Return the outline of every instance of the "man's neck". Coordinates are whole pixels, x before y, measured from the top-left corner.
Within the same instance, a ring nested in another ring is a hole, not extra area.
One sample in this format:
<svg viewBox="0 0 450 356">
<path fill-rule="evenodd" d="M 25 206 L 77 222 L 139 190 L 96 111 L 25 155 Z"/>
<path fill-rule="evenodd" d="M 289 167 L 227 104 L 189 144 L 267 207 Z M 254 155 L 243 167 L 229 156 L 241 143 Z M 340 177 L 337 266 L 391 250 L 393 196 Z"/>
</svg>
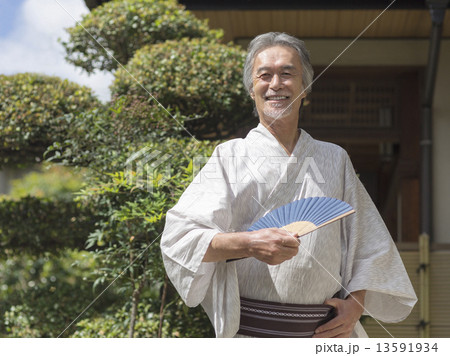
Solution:
<svg viewBox="0 0 450 356">
<path fill-rule="evenodd" d="M 281 119 L 269 122 L 268 120 L 260 119 L 261 124 L 267 128 L 278 141 L 288 155 L 291 155 L 295 147 L 300 135 L 300 131 L 298 128 L 298 118 L 279 118 Z"/>
</svg>

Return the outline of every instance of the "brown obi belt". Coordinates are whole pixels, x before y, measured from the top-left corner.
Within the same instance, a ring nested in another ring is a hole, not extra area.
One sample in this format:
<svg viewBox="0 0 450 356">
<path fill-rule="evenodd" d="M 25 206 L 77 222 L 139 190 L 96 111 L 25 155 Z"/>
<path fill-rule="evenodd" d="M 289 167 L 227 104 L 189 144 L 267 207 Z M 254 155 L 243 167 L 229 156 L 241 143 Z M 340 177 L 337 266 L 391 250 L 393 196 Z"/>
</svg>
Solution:
<svg viewBox="0 0 450 356">
<path fill-rule="evenodd" d="M 238 334 L 261 338 L 308 338 L 312 337 L 316 328 L 321 325 L 332 319 L 336 316 L 334 307 L 323 304 L 294 304 L 271 302 L 250 299 L 241 297 L 240 326 Z"/>
</svg>

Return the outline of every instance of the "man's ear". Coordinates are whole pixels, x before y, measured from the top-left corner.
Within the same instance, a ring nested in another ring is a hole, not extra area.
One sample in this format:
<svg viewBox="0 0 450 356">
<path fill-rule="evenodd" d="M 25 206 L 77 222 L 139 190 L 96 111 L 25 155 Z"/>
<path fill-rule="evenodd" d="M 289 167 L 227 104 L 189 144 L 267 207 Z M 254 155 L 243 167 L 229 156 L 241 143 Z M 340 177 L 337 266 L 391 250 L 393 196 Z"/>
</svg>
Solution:
<svg viewBox="0 0 450 356">
<path fill-rule="evenodd" d="M 307 94 L 306 89 L 305 91 L 303 84 L 302 86 L 302 92 L 300 96 L 300 99 L 304 100 L 306 98 Z"/>
<path fill-rule="evenodd" d="M 253 86 L 252 89 L 251 87 L 249 91 L 250 97 L 253 99 L 251 100 L 255 100 L 255 95 L 253 90 Z"/>
</svg>

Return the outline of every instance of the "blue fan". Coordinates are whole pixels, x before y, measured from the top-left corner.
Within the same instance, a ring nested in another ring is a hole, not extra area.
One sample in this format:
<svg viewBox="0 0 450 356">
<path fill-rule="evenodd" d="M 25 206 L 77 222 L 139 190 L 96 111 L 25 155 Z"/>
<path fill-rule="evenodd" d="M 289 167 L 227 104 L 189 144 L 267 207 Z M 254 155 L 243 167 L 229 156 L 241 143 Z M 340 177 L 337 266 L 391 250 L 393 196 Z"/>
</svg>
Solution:
<svg viewBox="0 0 450 356">
<path fill-rule="evenodd" d="M 290 232 L 299 234 L 297 236 L 303 236 L 319 228 L 342 218 L 355 212 L 355 210 L 348 204 L 338 199 L 326 197 L 311 197 L 298 200 L 277 208 L 255 222 L 247 231 L 253 231 L 266 228 L 283 228 Z"/>
</svg>

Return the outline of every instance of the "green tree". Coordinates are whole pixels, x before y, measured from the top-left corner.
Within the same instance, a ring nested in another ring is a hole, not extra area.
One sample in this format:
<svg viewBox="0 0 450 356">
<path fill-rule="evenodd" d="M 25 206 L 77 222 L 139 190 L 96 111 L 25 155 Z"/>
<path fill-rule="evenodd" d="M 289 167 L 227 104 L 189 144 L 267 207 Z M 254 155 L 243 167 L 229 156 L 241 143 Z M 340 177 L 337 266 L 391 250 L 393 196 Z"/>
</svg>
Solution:
<svg viewBox="0 0 450 356">
<path fill-rule="evenodd" d="M 158 322 L 157 336 L 172 335 L 186 336 L 191 332 L 183 324 L 167 325 L 163 328 L 164 320 L 174 320 L 165 313 L 180 315 L 184 310 L 177 294 L 168 292 L 171 288 L 162 264 L 159 243 L 167 210 L 175 204 L 184 189 L 191 181 L 194 173 L 193 158 L 197 156 L 208 157 L 215 145 L 206 141 L 199 142 L 190 139 L 166 139 L 160 142 L 154 141 L 148 142 L 136 148 L 136 152 L 144 148 L 149 152 L 168 157 L 165 163 L 157 166 L 147 165 L 141 170 L 119 171 L 109 174 L 109 178 L 92 185 L 81 192 L 81 198 L 85 203 L 95 205 L 99 211 L 100 219 L 96 229 L 89 237 L 87 248 L 96 248 L 96 256 L 99 266 L 96 283 L 100 285 L 108 284 L 125 271 L 121 279 L 115 282 L 115 288 L 119 288 L 121 292 L 130 296 L 128 326 L 128 336 L 133 337 L 140 319 L 139 305 L 143 299 L 151 306 L 149 310 Z M 211 336 L 211 328 L 204 314 L 193 311 L 185 315 L 193 317 L 198 321 L 197 330 L 200 336 Z M 96 324 L 83 322 L 80 327 L 94 328 Z M 159 286 L 162 292 L 156 296 L 150 292 Z M 187 320 L 192 323 L 192 319 Z"/>
<path fill-rule="evenodd" d="M 107 2 L 95 8 L 91 12 L 84 16 L 80 24 L 67 29 L 70 38 L 62 43 L 67 53 L 66 60 L 89 73 L 99 70 L 114 71 L 118 66 L 116 60 L 123 65 L 129 61 L 137 50 L 145 45 L 163 42 L 167 40 L 188 37 L 193 38 L 198 37 L 219 38 L 223 35 L 221 31 L 210 31 L 206 21 L 197 18 L 174 0 L 122 0 Z M 107 52 L 113 56 L 115 61 Z"/>
<path fill-rule="evenodd" d="M 58 200 L 73 201 L 74 193 L 80 190 L 83 185 L 83 171 L 73 169 L 59 165 L 50 165 L 45 163 L 23 177 L 22 178 L 11 181 L 11 190 L 8 196 L 12 199 L 20 199 L 29 196 L 40 198 L 54 198 Z"/>
<path fill-rule="evenodd" d="M 143 143 L 153 141 L 159 142 L 171 137 L 181 137 L 183 129 L 183 117 L 175 110 L 168 111 L 146 95 L 129 94 L 121 96 L 114 96 L 111 102 L 104 106 L 100 106 L 80 113 L 75 112 L 66 115 L 61 119 L 68 128 L 67 135 L 59 140 L 55 140 L 46 153 L 47 160 L 61 163 L 67 166 L 89 168 L 88 173 L 100 176 L 123 169 L 127 158 Z"/>
<path fill-rule="evenodd" d="M 240 129 L 255 120 L 252 116 L 252 105 L 243 85 L 241 69 L 245 59 L 245 54 L 243 50 L 231 44 L 221 44 L 205 38 L 199 39 L 190 39 L 184 38 L 177 41 L 171 41 L 144 47 L 138 50 L 125 69 L 120 69 L 116 72 L 112 92 L 118 95 L 129 95 L 135 92 L 143 96 L 151 93 L 165 106 L 178 109 L 185 118 L 184 122 L 189 132 L 202 139 L 219 139 L 232 136 Z"/>
<path fill-rule="evenodd" d="M 182 126 L 186 125 L 199 139 L 230 137 L 251 119 L 251 106 L 241 82 L 241 70 L 245 54 L 238 47 L 219 43 L 220 32 L 209 30 L 206 23 L 197 19 L 174 1 L 129 0 L 110 2 L 96 8 L 81 23 L 101 43 L 100 47 L 79 25 L 69 29 L 70 39 L 64 44 L 70 62 L 88 71 L 117 69 L 102 47 L 111 51 L 144 86 L 145 91 L 122 70 L 117 70 L 112 101 L 103 105 L 82 87 L 71 87 L 69 82 L 27 74 L 1 78 L 6 85 L 0 87 L 0 134 L 3 145 L 0 149 L 0 164 L 28 164 L 42 160 L 42 153 L 48 162 L 69 167 L 83 168 L 83 186 L 59 184 L 44 175 L 32 175 L 14 186 L 17 196 L 0 199 L 1 246 L 0 269 L 2 292 L 0 334 L 8 336 L 57 336 L 74 320 L 73 327 L 66 329 L 63 336 L 86 337 L 156 336 L 179 337 L 212 336 L 213 330 L 204 312 L 199 308 L 186 307 L 168 280 L 162 264 L 159 243 L 167 210 L 175 204 L 195 173 L 194 156 L 209 157 L 217 142 L 199 141 L 188 136 Z M 82 315 L 78 313 L 107 286 L 109 291 Z M 35 180 L 44 180 L 55 189 L 44 189 Z M 135 157 L 150 158 L 146 164 L 130 161 Z M 155 163 L 151 158 L 165 158 Z M 159 105 L 149 93 L 165 106 Z M 75 196 L 70 189 L 78 189 Z"/>
<path fill-rule="evenodd" d="M 66 249 L 56 255 L 48 252 L 38 255 L 34 254 L 30 255 L 24 252 L 9 255 L 7 260 L 0 260 L 0 337 L 57 337 L 89 303 L 98 292 L 92 289 L 93 280 L 92 271 L 97 268 L 94 254 L 89 252 Z M 102 297 L 102 302 L 95 304 L 84 313 L 84 318 L 96 318 L 108 313 L 110 309 L 125 303 L 127 299 L 109 289 Z"/>
<path fill-rule="evenodd" d="M 82 112 L 90 108 L 101 106 L 100 102 L 94 97 L 90 89 L 60 78 L 31 73 L 23 73 L 8 76 L 0 74 L 0 167 L 7 165 L 19 165 L 34 164 L 43 160 L 42 156 L 48 146 L 56 140 L 66 137 L 68 128 L 61 119 L 65 114 Z"/>
<path fill-rule="evenodd" d="M 130 301 L 121 307 L 122 312 L 105 315 L 97 321 L 81 320 L 75 335 L 80 336 L 98 332 L 110 337 L 125 331 L 123 312 L 128 312 L 126 333 L 129 337 L 143 335 L 139 330 L 142 316 L 139 305 L 145 300 L 157 326 L 156 335 L 177 336 L 193 335 L 193 330 L 204 336 L 211 336 L 211 328 L 204 313 L 199 310 L 186 311 L 167 279 L 162 263 L 159 247 L 159 238 L 162 231 L 166 211 L 175 204 L 184 189 L 193 177 L 193 156 L 210 156 L 215 144 L 207 141 L 196 141 L 190 138 L 182 138 L 182 129 L 165 110 L 150 99 L 131 94 L 115 97 L 108 107 L 92 110 L 76 115 L 65 115 L 70 129 L 65 140 L 52 144 L 47 153 L 48 160 L 57 160 L 68 166 L 84 167 L 92 173 L 85 188 L 80 191 L 77 202 L 85 206 L 94 206 L 96 219 L 94 230 L 88 236 L 86 248 L 95 250 L 95 257 L 99 268 L 93 273 L 96 277 L 95 289 L 108 285 L 122 273 L 122 277 L 114 282 L 114 288 L 119 294 L 130 296 Z M 161 157 L 167 155 L 167 162 L 163 165 L 154 167 L 151 162 L 140 170 L 133 166 L 127 170 L 127 161 L 133 154 L 142 151 Z M 100 329 L 103 320 L 107 325 L 118 317 L 116 328 L 111 326 L 111 334 Z M 188 329 L 172 316 L 183 315 L 189 323 L 197 322 Z M 151 292 L 157 287 L 160 293 Z M 166 325 L 169 319 L 174 325 Z M 180 116 L 175 111 L 171 115 Z M 152 189 L 148 191 L 149 183 Z"/>
</svg>

